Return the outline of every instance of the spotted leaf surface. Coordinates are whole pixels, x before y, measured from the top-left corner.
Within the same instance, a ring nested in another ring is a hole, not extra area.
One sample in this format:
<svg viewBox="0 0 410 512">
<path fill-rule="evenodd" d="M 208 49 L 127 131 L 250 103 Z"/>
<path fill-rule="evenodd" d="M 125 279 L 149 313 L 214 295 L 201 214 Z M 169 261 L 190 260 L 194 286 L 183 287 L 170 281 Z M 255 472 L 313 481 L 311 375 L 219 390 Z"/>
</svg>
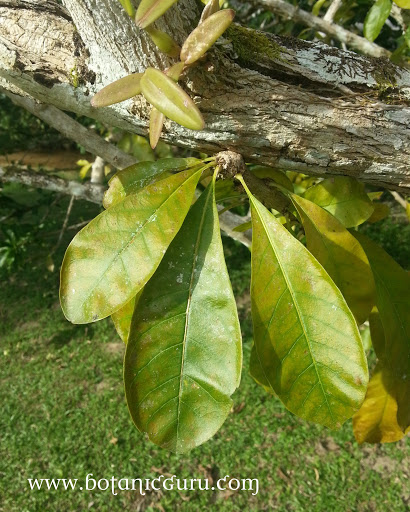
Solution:
<svg viewBox="0 0 410 512">
<path fill-rule="evenodd" d="M 232 406 L 230 396 L 239 384 L 241 367 L 241 337 L 235 302 L 225 264 L 212 182 L 191 209 L 180 231 L 170 246 L 157 271 L 145 288 L 135 311 L 125 358 L 124 374 L 126 394 L 130 412 L 138 429 L 146 433 L 153 442 L 174 452 L 184 452 L 204 442 L 218 430 L 225 420 Z"/>
<path fill-rule="evenodd" d="M 168 246 L 178 231 L 189 209 L 201 171 L 195 170 L 187 170 L 148 186 L 138 193 L 129 196 L 119 203 L 99 215 L 76 235 L 66 251 L 61 270 L 60 300 L 63 311 L 68 320 L 74 323 L 88 323 L 107 317 L 125 305 L 148 281 L 158 266 Z"/>
<path fill-rule="evenodd" d="M 368 379 L 367 363 L 357 325 L 342 295 L 323 268 L 301 243 L 293 237 L 259 201 L 250 194 L 253 230 L 252 251 L 252 274 L 251 291 L 255 354 L 263 371 L 264 379 L 289 410 L 304 419 L 336 429 L 358 410 L 364 398 Z"/>
</svg>

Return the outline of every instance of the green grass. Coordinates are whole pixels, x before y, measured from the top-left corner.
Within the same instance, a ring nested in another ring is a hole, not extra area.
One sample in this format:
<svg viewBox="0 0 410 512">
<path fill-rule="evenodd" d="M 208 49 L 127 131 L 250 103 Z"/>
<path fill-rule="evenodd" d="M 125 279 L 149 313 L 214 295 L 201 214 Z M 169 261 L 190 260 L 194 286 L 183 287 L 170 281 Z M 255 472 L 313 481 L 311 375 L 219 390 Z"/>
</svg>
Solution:
<svg viewBox="0 0 410 512">
<path fill-rule="evenodd" d="M 225 511 L 249 510 L 310 511 L 406 511 L 409 504 L 410 451 L 408 441 L 382 446 L 357 446 L 348 422 L 338 433 L 301 421 L 285 410 L 279 401 L 265 393 L 248 375 L 250 335 L 249 303 L 246 298 L 249 279 L 249 252 L 227 241 L 226 254 L 234 288 L 241 305 L 240 313 L 244 329 L 244 368 L 241 386 L 234 396 L 234 410 L 215 437 L 202 446 L 183 456 L 170 454 L 156 447 L 134 428 L 128 413 L 122 385 L 122 365 L 123 347 L 109 319 L 87 326 L 73 326 L 64 319 L 58 300 L 58 272 L 48 273 L 40 260 L 55 243 L 57 234 L 47 242 L 28 249 L 26 265 L 12 276 L 1 275 L 0 302 L 0 388 L 2 407 L 0 419 L 0 510 L 7 512 L 79 511 L 166 510 L 198 511 L 207 508 Z M 90 472 L 97 478 L 153 478 L 162 473 L 174 474 L 181 478 L 203 478 L 209 474 L 242 478 L 259 478 L 261 490 L 256 497 L 247 492 L 225 493 L 192 491 L 151 493 L 141 497 L 137 491 L 123 491 L 113 497 L 110 492 L 62 491 L 30 491 L 27 478 L 84 478 Z M 56 264 L 62 260 L 63 246 L 56 256 Z M 83 206 L 76 201 L 76 216 Z M 58 206 L 63 212 L 64 204 Z"/>
</svg>

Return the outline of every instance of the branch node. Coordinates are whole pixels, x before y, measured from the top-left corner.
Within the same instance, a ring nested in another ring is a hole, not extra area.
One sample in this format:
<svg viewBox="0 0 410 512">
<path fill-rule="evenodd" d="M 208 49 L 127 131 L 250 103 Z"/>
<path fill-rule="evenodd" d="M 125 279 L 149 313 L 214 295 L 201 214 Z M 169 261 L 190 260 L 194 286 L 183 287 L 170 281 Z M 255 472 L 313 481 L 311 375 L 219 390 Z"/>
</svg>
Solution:
<svg viewBox="0 0 410 512">
<path fill-rule="evenodd" d="M 231 151 L 224 151 L 216 154 L 216 163 L 220 170 L 219 175 L 220 179 L 232 179 L 235 175 L 239 173 L 241 174 L 245 172 L 246 168 L 244 160 L 241 154 Z"/>
</svg>

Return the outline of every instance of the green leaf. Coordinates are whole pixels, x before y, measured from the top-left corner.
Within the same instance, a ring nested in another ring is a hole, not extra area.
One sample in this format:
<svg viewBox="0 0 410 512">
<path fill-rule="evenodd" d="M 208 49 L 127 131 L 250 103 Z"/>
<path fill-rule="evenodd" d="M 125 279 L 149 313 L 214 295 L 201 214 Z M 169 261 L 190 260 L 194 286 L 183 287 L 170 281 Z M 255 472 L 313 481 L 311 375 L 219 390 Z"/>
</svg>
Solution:
<svg viewBox="0 0 410 512">
<path fill-rule="evenodd" d="M 91 100 L 91 105 L 96 108 L 100 107 L 104 107 L 127 100 L 141 93 L 141 79 L 144 73 L 135 73 L 122 78 L 110 84 L 99 91 Z"/>
<path fill-rule="evenodd" d="M 277 184 L 292 192 L 294 191 L 293 185 L 289 178 L 287 177 L 285 173 L 279 170 L 264 166 L 255 166 L 251 168 L 251 172 L 261 179 L 267 179 L 271 180 Z"/>
<path fill-rule="evenodd" d="M 275 218 L 259 201 L 249 193 L 253 226 L 252 249 L 252 277 L 251 286 L 252 314 L 256 354 L 265 376 L 266 381 L 288 409 L 302 418 L 336 429 L 358 410 L 364 398 L 368 379 L 367 363 L 360 336 L 355 320 L 340 292 L 323 268 L 302 244 L 285 228 Z"/>
<path fill-rule="evenodd" d="M 175 83 L 172 79 L 162 72 L 153 68 L 148 68 L 145 72 L 141 80 L 141 85 L 142 91 L 147 101 L 154 106 L 168 118 L 187 128 L 194 130 L 202 130 L 204 127 L 204 121 L 200 112 L 193 101 L 184 90 Z"/>
<path fill-rule="evenodd" d="M 374 210 L 372 214 L 367 220 L 367 222 L 372 223 L 378 222 L 379 221 L 387 217 L 390 213 L 390 209 L 388 205 L 384 203 L 374 203 Z"/>
<path fill-rule="evenodd" d="M 182 47 L 180 58 L 186 64 L 192 64 L 205 54 L 206 52 L 225 31 L 233 21 L 235 13 L 232 9 L 224 9 L 213 14 L 207 18 L 194 29 L 185 41 Z"/>
<path fill-rule="evenodd" d="M 175 172 L 187 169 L 195 166 L 201 164 L 201 161 L 195 158 L 166 158 L 153 161 L 140 162 L 117 172 L 109 181 L 109 189 L 104 193 L 103 204 L 104 208 L 108 209 L 120 202 L 128 195 L 136 193 L 148 185 L 156 181 L 160 178 L 168 177 L 170 172 Z"/>
<path fill-rule="evenodd" d="M 376 307 L 374 307 L 370 315 L 369 319 L 369 323 L 371 338 L 372 345 L 376 354 L 378 359 L 382 361 L 384 359 L 385 347 L 385 339 L 383 326 L 380 319 L 380 315 Z"/>
<path fill-rule="evenodd" d="M 135 19 L 136 24 L 141 28 L 145 28 L 152 23 L 168 10 L 177 0 L 142 0 L 138 8 Z"/>
<path fill-rule="evenodd" d="M 111 315 L 111 318 L 114 324 L 116 330 L 118 334 L 124 343 L 127 344 L 130 330 L 131 322 L 134 310 L 142 292 L 142 290 L 128 302 L 120 309 Z"/>
<path fill-rule="evenodd" d="M 99 215 L 77 234 L 67 249 L 63 262 L 61 272 L 60 300 L 64 314 L 69 321 L 81 324 L 95 321 L 111 315 L 134 297 L 150 278 L 158 266 L 168 246 L 178 231 L 191 205 L 196 186 L 201 174 L 202 170 L 192 169 L 175 175 L 148 186 L 136 194 L 132 194 L 119 203 Z"/>
<path fill-rule="evenodd" d="M 410 9 L 410 0 L 393 0 L 398 6 L 404 9 Z"/>
<path fill-rule="evenodd" d="M 326 1 L 327 0 L 317 0 L 314 5 L 312 9 L 312 13 L 314 16 L 318 16 L 320 12 L 321 8 Z"/>
<path fill-rule="evenodd" d="M 398 403 L 398 422 L 404 430 L 410 426 L 410 290 L 410 274 L 403 269 L 380 247 L 364 235 L 356 232 L 355 236 L 365 250 L 373 272 L 376 285 L 376 302 L 385 337 L 385 348 L 383 356 L 383 365 L 388 367 L 395 379 L 401 381 L 402 388 L 407 390 L 397 397 Z"/>
<path fill-rule="evenodd" d="M 233 231 L 238 232 L 244 232 L 252 228 L 252 224 L 251 222 L 248 222 L 241 224 L 237 226 L 233 229 Z"/>
<path fill-rule="evenodd" d="M 146 30 L 150 36 L 155 45 L 163 52 L 172 57 L 177 57 L 179 54 L 181 49 L 171 36 L 166 33 L 159 30 L 149 25 Z"/>
<path fill-rule="evenodd" d="M 221 427 L 233 405 L 230 396 L 239 384 L 241 368 L 241 338 L 235 303 L 224 259 L 217 211 L 214 198 L 214 182 L 212 182 L 191 209 L 180 231 L 170 246 L 158 269 L 145 288 L 133 317 L 131 331 L 125 357 L 124 372 L 126 395 L 131 415 L 138 429 L 147 433 L 151 441 L 174 452 L 185 452 L 206 441 Z"/>
<path fill-rule="evenodd" d="M 134 17 L 135 13 L 135 10 L 131 0 L 119 0 L 124 9 L 130 17 Z"/>
<path fill-rule="evenodd" d="M 389 16 L 392 6 L 392 0 L 376 0 L 376 1 L 369 11 L 365 19 L 364 26 L 364 37 L 370 41 L 374 41 L 378 36 L 382 28 Z"/>
<path fill-rule="evenodd" d="M 296 195 L 292 195 L 292 200 L 301 218 L 305 231 L 308 250 L 316 257 L 340 290 L 359 324 L 368 319 L 375 302 L 375 285 L 373 275 L 366 254 L 354 236 L 333 216 L 325 210 L 314 203 Z"/>
<path fill-rule="evenodd" d="M 162 114 L 159 110 L 154 107 L 152 107 L 150 115 L 149 133 L 149 137 L 151 148 L 155 149 L 157 145 L 161 135 L 165 118 L 164 114 Z"/>
<path fill-rule="evenodd" d="M 374 210 L 374 206 L 364 190 L 364 185 L 353 179 L 348 177 L 336 177 L 324 180 L 318 184 L 310 188 L 304 193 L 303 197 L 315 203 L 325 209 L 340 221 L 346 228 L 355 227 L 366 221 L 372 214 Z"/>
</svg>

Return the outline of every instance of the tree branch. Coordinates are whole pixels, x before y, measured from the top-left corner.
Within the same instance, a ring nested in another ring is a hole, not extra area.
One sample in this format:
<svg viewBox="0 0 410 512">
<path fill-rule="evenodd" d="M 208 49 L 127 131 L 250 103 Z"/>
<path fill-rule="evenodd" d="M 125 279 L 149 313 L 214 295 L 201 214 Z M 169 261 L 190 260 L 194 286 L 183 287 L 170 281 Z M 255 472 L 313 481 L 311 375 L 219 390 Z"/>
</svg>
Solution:
<svg viewBox="0 0 410 512">
<path fill-rule="evenodd" d="M 38 102 L 27 96 L 20 96 L 4 89 L 0 86 L 0 92 L 7 96 L 17 105 L 27 110 L 37 117 L 41 119 L 69 139 L 73 140 L 82 146 L 88 151 L 96 156 L 101 158 L 110 164 L 115 168 L 120 169 L 124 168 L 136 163 L 135 158 L 129 155 L 103 139 L 93 131 L 88 129 L 72 118 L 60 110 L 53 106 Z"/>
<path fill-rule="evenodd" d="M 209 154 L 229 149 L 241 153 L 246 161 L 322 176 L 346 175 L 383 187 L 405 191 L 410 189 L 410 154 L 409 139 L 410 117 L 410 72 L 387 61 L 368 58 L 321 44 L 274 36 L 233 25 L 226 35 L 226 44 L 217 46 L 206 59 L 188 72 L 183 84 L 200 107 L 206 122 L 206 129 L 195 133 L 167 120 L 163 137 L 165 142 Z M 147 134 L 149 107 L 141 96 L 109 108 L 95 109 L 90 106 L 90 96 L 107 84 L 132 72 L 140 72 L 150 65 L 164 69 L 173 62 L 158 51 L 149 38 L 123 11 L 119 2 L 111 0 L 63 0 L 72 22 L 56 10 L 48 10 L 51 0 L 38 0 L 33 8 L 10 8 L 0 1 L 0 84 L 12 91 L 21 90 L 44 103 L 94 118 L 132 133 Z M 180 0 L 158 23 L 158 28 L 171 34 L 180 45 L 199 18 L 198 3 L 186 0 Z M 24 39 L 20 36 L 24 27 Z"/>
<path fill-rule="evenodd" d="M 315 30 L 323 32 L 347 45 L 353 49 L 358 50 L 363 53 L 375 57 L 390 57 L 391 53 L 386 49 L 362 37 L 355 34 L 332 22 L 333 17 L 340 4 L 337 0 L 333 8 L 333 3 L 323 19 L 318 17 L 283 0 L 251 0 L 253 4 L 261 6 L 281 16 L 309 27 Z"/>
</svg>

